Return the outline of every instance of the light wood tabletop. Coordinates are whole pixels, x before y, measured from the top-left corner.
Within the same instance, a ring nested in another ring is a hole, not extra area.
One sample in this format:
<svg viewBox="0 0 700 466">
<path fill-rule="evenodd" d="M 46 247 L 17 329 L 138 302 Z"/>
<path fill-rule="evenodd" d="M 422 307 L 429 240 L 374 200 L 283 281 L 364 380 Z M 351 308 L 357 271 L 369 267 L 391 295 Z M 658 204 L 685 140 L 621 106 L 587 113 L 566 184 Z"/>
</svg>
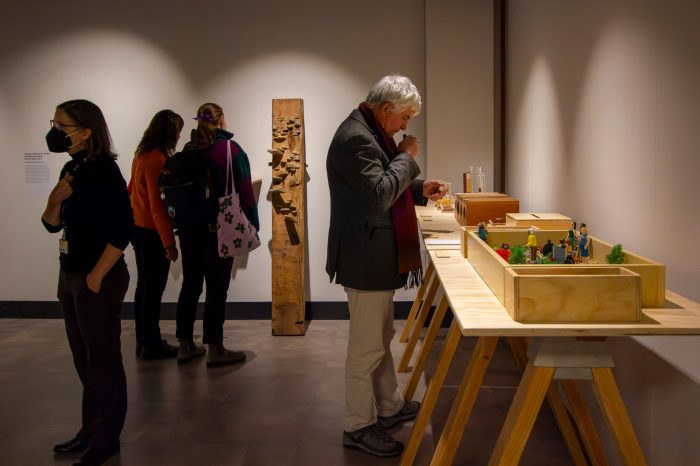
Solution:
<svg viewBox="0 0 700 466">
<path fill-rule="evenodd" d="M 460 249 L 460 242 L 461 228 L 454 216 L 454 211 L 450 211 L 444 212 L 439 210 L 433 205 L 431 206 L 416 206 L 416 213 L 419 226 L 419 230 L 427 250 L 450 249 Z"/>
<path fill-rule="evenodd" d="M 514 321 L 468 261 L 458 250 L 429 250 L 430 261 L 433 265 L 463 336 L 604 336 L 627 335 L 700 335 L 700 304 L 667 290 L 665 308 L 642 308 L 643 316 L 641 322 L 587 324 L 581 323 L 564 324 L 558 323 L 534 323 L 525 324 Z"/>
</svg>

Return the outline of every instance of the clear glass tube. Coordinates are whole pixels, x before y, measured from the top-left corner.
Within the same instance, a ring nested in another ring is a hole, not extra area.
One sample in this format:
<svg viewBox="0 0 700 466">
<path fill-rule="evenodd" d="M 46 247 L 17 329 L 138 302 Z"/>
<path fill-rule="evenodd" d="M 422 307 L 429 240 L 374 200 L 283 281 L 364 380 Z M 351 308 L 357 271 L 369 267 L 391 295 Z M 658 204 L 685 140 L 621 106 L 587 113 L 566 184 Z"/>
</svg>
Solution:
<svg viewBox="0 0 700 466">
<path fill-rule="evenodd" d="M 476 192 L 484 192 L 485 175 L 483 172 L 482 167 L 477 167 L 476 174 L 476 181 L 477 187 Z"/>
</svg>

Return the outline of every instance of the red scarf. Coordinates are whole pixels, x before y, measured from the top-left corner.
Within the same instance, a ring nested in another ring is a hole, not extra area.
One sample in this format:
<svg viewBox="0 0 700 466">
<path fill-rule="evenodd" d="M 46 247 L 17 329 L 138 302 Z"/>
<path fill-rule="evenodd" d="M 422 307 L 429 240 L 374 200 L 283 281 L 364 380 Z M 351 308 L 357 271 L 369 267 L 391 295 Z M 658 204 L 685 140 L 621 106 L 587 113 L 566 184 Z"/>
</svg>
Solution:
<svg viewBox="0 0 700 466">
<path fill-rule="evenodd" d="M 398 265 L 399 273 L 406 275 L 406 287 L 409 288 L 420 285 L 422 277 L 422 263 L 420 253 L 420 244 L 414 203 L 410 185 L 391 206 L 391 212 L 396 234 L 398 255 Z M 376 119 L 371 107 L 365 103 L 361 103 L 359 109 L 371 130 L 377 139 L 380 146 L 391 162 L 400 152 L 393 138 L 386 134 Z"/>
</svg>

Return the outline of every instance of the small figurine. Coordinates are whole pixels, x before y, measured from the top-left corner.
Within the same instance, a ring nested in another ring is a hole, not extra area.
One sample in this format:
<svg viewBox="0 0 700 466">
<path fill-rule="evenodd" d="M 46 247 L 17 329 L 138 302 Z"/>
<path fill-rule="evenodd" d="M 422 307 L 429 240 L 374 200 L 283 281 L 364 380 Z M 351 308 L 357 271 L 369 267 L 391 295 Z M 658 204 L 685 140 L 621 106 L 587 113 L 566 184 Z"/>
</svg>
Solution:
<svg viewBox="0 0 700 466">
<path fill-rule="evenodd" d="M 501 257 L 507 262 L 508 262 L 510 255 L 510 248 L 508 243 L 502 243 L 502 245 L 496 251 L 497 254 Z"/>
<path fill-rule="evenodd" d="M 552 263 L 553 261 L 551 254 L 546 256 L 542 255 L 541 251 L 538 251 L 537 258 L 534 263 L 537 264 L 543 264 L 548 265 Z"/>
<path fill-rule="evenodd" d="M 590 247 L 589 236 L 587 230 L 586 224 L 582 222 L 580 231 L 581 235 L 579 243 L 579 249 L 581 260 L 584 264 L 589 262 L 589 253 Z"/>
<path fill-rule="evenodd" d="M 578 248 L 578 238 L 577 223 L 574 221 L 572 221 L 572 225 L 568 232 L 568 241 L 569 245 L 566 252 L 575 255 Z"/>
<path fill-rule="evenodd" d="M 538 247 L 537 238 L 534 234 L 534 230 L 531 228 L 529 228 L 528 231 L 527 247 L 529 247 L 530 251 L 530 261 L 535 261 L 537 257 L 537 253 Z"/>
<path fill-rule="evenodd" d="M 486 229 L 485 224 L 484 222 L 479 222 L 478 225 L 478 230 L 477 235 L 478 233 L 479 238 L 485 242 L 487 242 L 487 238 L 488 232 Z"/>
<path fill-rule="evenodd" d="M 568 254 L 564 262 L 566 264 L 575 264 L 575 261 L 572 255 L 570 254 Z"/>
<path fill-rule="evenodd" d="M 553 249 L 554 245 L 551 240 L 552 239 L 548 239 L 546 244 L 544 245 L 543 246 L 541 252 L 544 257 L 548 255 L 552 255 L 553 253 Z"/>
<path fill-rule="evenodd" d="M 564 263 L 566 257 L 567 247 L 566 243 L 566 239 L 562 238 L 558 246 L 554 246 L 553 251 L 553 257 L 555 262 L 560 264 Z"/>
</svg>

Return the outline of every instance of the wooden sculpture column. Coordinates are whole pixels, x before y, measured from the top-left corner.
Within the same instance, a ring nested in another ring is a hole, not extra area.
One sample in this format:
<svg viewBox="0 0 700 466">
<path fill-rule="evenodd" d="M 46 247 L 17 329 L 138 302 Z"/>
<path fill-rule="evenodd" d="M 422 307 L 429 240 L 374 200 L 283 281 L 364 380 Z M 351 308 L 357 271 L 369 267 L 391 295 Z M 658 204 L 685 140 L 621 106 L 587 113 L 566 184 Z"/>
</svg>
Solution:
<svg viewBox="0 0 700 466">
<path fill-rule="evenodd" d="M 270 190 L 270 198 L 273 206 L 271 255 L 272 259 L 272 335 L 305 335 L 305 175 L 305 155 L 303 105 L 303 99 L 272 99 L 272 148 L 268 150 L 272 158 L 272 184 Z"/>
</svg>

